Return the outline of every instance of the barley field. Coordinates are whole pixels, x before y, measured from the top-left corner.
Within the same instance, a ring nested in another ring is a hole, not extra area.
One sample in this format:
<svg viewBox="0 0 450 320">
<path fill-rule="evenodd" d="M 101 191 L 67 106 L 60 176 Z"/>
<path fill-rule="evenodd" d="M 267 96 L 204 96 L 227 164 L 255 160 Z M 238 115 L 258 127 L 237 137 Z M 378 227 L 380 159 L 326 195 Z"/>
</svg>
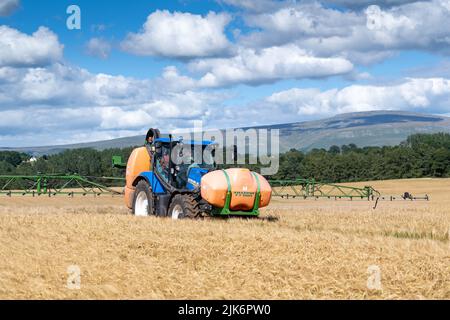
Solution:
<svg viewBox="0 0 450 320">
<path fill-rule="evenodd" d="M 278 220 L 207 219 L 199 221 L 176 221 L 160 218 L 138 218 L 131 216 L 119 196 L 60 198 L 0 197 L 0 299 L 7 299 L 450 299 L 450 179 L 419 179 L 398 181 L 366 182 L 358 185 L 371 185 L 386 195 L 399 195 L 406 191 L 416 194 L 429 194 L 431 201 L 381 201 L 375 211 L 371 201 L 273 199 L 269 207 L 262 212 L 262 217 L 273 216 Z"/>
</svg>

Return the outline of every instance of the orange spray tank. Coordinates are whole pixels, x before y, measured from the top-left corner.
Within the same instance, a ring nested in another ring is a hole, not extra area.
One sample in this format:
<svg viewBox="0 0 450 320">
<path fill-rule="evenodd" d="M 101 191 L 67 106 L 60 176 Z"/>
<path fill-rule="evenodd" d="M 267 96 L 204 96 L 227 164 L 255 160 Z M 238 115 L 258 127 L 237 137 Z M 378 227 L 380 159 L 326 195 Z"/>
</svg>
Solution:
<svg viewBox="0 0 450 320">
<path fill-rule="evenodd" d="M 201 178 L 201 197 L 216 208 L 222 208 L 225 206 L 228 192 L 231 192 L 231 197 L 229 205 L 229 209 L 233 211 L 251 211 L 254 207 L 257 193 L 259 185 L 260 196 L 258 206 L 260 208 L 268 206 L 271 198 L 272 192 L 271 186 L 264 177 L 247 169 L 237 168 L 232 169 L 212 171 Z"/>
<path fill-rule="evenodd" d="M 150 156 L 146 147 L 141 147 L 133 150 L 128 160 L 126 168 L 126 175 L 125 198 L 125 202 L 128 208 L 132 208 L 132 204 L 135 190 L 135 186 L 133 186 L 136 179 L 142 172 L 146 171 L 150 171 L 151 163 Z"/>
</svg>

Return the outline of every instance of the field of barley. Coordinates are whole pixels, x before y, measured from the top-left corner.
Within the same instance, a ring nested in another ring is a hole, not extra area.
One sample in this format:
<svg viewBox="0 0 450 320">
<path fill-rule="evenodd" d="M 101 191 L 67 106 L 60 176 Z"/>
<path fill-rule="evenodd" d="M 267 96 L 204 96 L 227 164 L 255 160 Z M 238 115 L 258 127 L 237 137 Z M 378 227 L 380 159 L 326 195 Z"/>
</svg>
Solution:
<svg viewBox="0 0 450 320">
<path fill-rule="evenodd" d="M 175 221 L 155 217 L 139 218 L 131 216 L 119 196 L 60 198 L 0 197 L 0 299 L 275 299 L 450 299 L 450 179 L 419 179 L 398 181 L 366 182 L 359 185 L 372 185 L 384 195 L 399 195 L 406 191 L 416 194 L 428 194 L 431 201 L 381 201 L 375 210 L 371 201 L 274 199 L 261 215 L 277 217 L 278 221 L 230 219 L 209 219 L 198 221 Z"/>
</svg>

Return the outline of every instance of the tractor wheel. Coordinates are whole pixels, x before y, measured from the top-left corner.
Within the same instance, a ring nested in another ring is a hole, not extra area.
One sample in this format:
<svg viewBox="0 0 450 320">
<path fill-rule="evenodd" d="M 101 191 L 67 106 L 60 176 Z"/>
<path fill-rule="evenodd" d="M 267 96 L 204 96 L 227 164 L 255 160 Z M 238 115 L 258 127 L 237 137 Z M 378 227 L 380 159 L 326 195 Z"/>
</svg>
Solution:
<svg viewBox="0 0 450 320">
<path fill-rule="evenodd" d="M 153 215 L 154 209 L 154 204 L 153 197 L 150 186 L 144 179 L 138 182 L 136 187 L 134 196 L 133 203 L 132 211 L 135 216 L 146 216 Z"/>
<path fill-rule="evenodd" d="M 193 219 L 202 217 L 199 207 L 198 203 L 192 195 L 186 194 L 184 195 L 178 194 L 173 197 L 169 209 L 168 216 L 175 220 L 180 219 Z"/>
</svg>

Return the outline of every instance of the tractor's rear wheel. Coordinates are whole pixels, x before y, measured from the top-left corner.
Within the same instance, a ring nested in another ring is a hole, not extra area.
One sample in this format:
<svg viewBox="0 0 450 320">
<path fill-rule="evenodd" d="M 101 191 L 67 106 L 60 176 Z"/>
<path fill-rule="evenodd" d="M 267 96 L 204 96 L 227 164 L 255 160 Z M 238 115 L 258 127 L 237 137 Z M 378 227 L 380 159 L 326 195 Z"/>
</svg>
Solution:
<svg viewBox="0 0 450 320">
<path fill-rule="evenodd" d="M 173 198 L 169 207 L 168 216 L 175 220 L 180 219 L 193 219 L 202 217 L 200 208 L 198 203 L 192 195 L 188 194 L 180 195 L 182 194 L 176 194 Z"/>
<path fill-rule="evenodd" d="M 145 180 L 140 180 L 136 186 L 133 202 L 132 212 L 136 216 L 146 216 L 153 215 L 154 209 L 154 204 L 153 197 L 150 186 Z"/>
</svg>

